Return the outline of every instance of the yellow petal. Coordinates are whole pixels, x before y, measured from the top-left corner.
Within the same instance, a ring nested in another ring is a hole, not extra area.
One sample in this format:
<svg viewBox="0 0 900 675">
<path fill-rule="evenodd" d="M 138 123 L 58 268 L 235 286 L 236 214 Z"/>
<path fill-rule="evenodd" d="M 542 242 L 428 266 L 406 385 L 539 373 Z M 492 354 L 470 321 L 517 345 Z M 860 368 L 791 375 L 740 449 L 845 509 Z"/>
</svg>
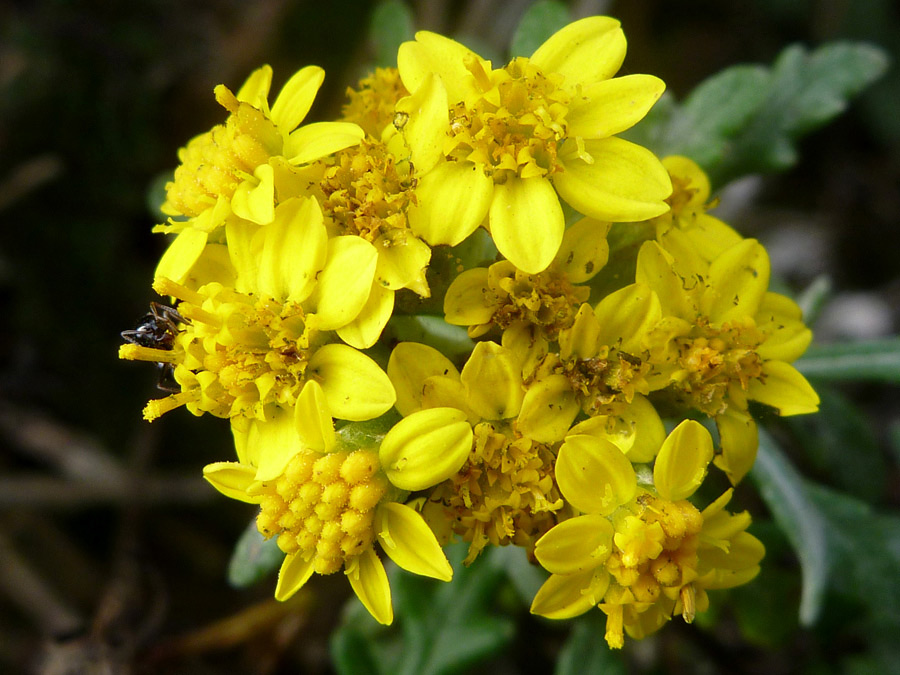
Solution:
<svg viewBox="0 0 900 675">
<path fill-rule="evenodd" d="M 345 122 L 320 122 L 302 126 L 290 135 L 285 143 L 283 153 L 290 163 L 294 165 L 306 164 L 349 147 L 357 145 L 365 135 L 362 129 L 356 124 Z"/>
<path fill-rule="evenodd" d="M 335 445 L 335 435 L 333 422 L 324 392 L 318 382 L 310 380 L 304 384 L 295 406 L 294 419 L 297 432 L 303 447 L 323 452 L 329 451 Z"/>
<path fill-rule="evenodd" d="M 768 292 L 764 297 L 756 318 L 758 328 L 764 332 L 766 339 L 757 349 L 759 356 L 766 360 L 776 360 L 791 363 L 805 352 L 812 339 L 812 332 L 802 323 L 802 311 L 794 301 L 784 295 Z"/>
<path fill-rule="evenodd" d="M 704 275 L 708 269 L 709 261 L 718 256 L 724 249 L 717 250 L 711 257 L 702 256 L 703 245 L 698 245 L 698 240 L 702 239 L 698 232 L 683 230 L 676 227 L 670 227 L 666 229 L 658 227 L 657 240 L 661 248 L 665 250 L 672 258 L 669 264 L 675 274 L 685 280 L 681 284 L 688 287 L 695 285 L 693 280 L 698 275 Z"/>
<path fill-rule="evenodd" d="M 275 600 L 285 601 L 295 594 L 309 579 L 312 575 L 314 570 L 314 559 L 305 562 L 301 556 L 295 554 L 286 556 L 281 566 L 275 592 Z"/>
<path fill-rule="evenodd" d="M 496 184 L 489 212 L 490 231 L 499 252 L 521 270 L 534 275 L 544 270 L 555 257 L 562 241 L 565 222 L 561 205 L 552 184 L 544 178 L 538 177 L 524 179 L 512 177 L 503 184 Z"/>
<path fill-rule="evenodd" d="M 408 91 L 415 92 L 424 84 L 429 74 L 433 73 L 439 75 L 447 91 L 447 100 L 452 105 L 470 98 L 478 93 L 473 76 L 466 66 L 468 62 L 479 63 L 481 68 L 490 72 L 490 63 L 482 59 L 476 54 L 456 41 L 428 31 L 418 31 L 415 36 L 416 40 L 402 43 L 398 51 L 397 61 L 401 80 Z"/>
<path fill-rule="evenodd" d="M 311 324 L 319 330 L 334 330 L 353 321 L 361 312 L 367 301 L 372 288 L 378 257 L 377 251 L 371 243 L 360 237 L 348 235 L 331 238 L 328 242 L 327 258 L 324 266 L 318 277 L 317 285 L 310 299 L 314 309 L 315 319 L 310 318 Z"/>
<path fill-rule="evenodd" d="M 517 430 L 525 436 L 539 442 L 552 443 L 562 439 L 565 435 L 578 413 L 580 408 L 568 379 L 560 374 L 554 374 L 535 382 L 525 393 L 517 422 Z"/>
<path fill-rule="evenodd" d="M 422 388 L 421 408 L 425 409 L 443 407 L 451 407 L 463 411 L 472 424 L 481 421 L 481 417 L 471 410 L 467 402 L 467 391 L 458 376 L 451 376 L 433 375 L 424 380 Z"/>
<path fill-rule="evenodd" d="M 587 514 L 564 521 L 555 526 L 537 541 L 534 552 L 537 559 L 545 569 L 554 574 L 570 574 L 592 570 L 605 562 L 611 553 L 614 528 L 611 522 L 603 516 Z"/>
<path fill-rule="evenodd" d="M 250 222 L 237 219 L 230 219 L 225 226 L 227 247 L 231 262 L 236 272 L 235 290 L 244 293 L 259 293 L 258 277 L 265 235 L 262 231 L 262 227 Z"/>
<path fill-rule="evenodd" d="M 817 412 L 820 400 L 815 391 L 809 383 L 792 365 L 779 361 L 766 361 L 762 367 L 762 378 L 751 380 L 748 391 L 748 398 L 773 407 L 777 409 L 780 415 L 787 416 Z"/>
<path fill-rule="evenodd" d="M 445 295 L 443 308 L 446 322 L 454 325 L 473 326 L 490 323 L 494 312 L 494 306 L 487 304 L 487 294 L 489 293 L 488 280 L 489 273 L 487 268 L 477 267 L 463 272 L 452 281 Z"/>
<path fill-rule="evenodd" d="M 592 139 L 605 138 L 630 128 L 643 118 L 665 90 L 665 82 L 651 75 L 634 74 L 598 82 L 584 88 L 580 97 L 574 98 L 566 118 L 569 125 L 567 132 L 570 137 L 579 136 Z"/>
<path fill-rule="evenodd" d="M 410 149 L 410 158 L 417 173 L 421 176 L 431 170 L 442 156 L 444 143 L 450 129 L 449 125 L 447 93 L 439 77 L 432 73 L 427 73 L 418 88 L 413 90 L 413 94 L 399 100 L 395 106 L 396 113 L 400 114 L 397 125 Z"/>
<path fill-rule="evenodd" d="M 583 144 L 589 160 L 579 156 L 578 144 L 571 140 L 564 141 L 559 156 L 565 170 L 553 175 L 553 183 L 562 198 L 578 211 L 589 217 L 614 222 L 631 222 L 645 220 L 669 211 L 669 206 L 664 200 L 671 194 L 672 188 L 669 176 L 660 162 L 649 150 L 616 137 L 597 140 L 586 140 Z"/>
<path fill-rule="evenodd" d="M 648 241 L 641 246 L 638 256 L 635 279 L 637 283 L 646 285 L 655 292 L 666 315 L 675 316 L 692 322 L 696 319 L 697 311 L 694 298 L 686 289 L 699 284 L 696 280 L 687 280 L 677 274 L 673 256 L 656 242 Z"/>
<path fill-rule="evenodd" d="M 336 418 L 354 421 L 361 421 L 375 418 L 386 412 L 393 406 L 395 399 L 394 389 L 388 377 L 372 359 L 353 348 L 343 344 L 329 344 L 318 349 L 309 361 L 309 374 L 317 378 L 321 385 L 331 414 Z"/>
<path fill-rule="evenodd" d="M 453 363 L 437 350 L 427 345 L 411 342 L 402 342 L 395 347 L 388 362 L 387 373 L 396 391 L 396 408 L 401 415 L 407 416 L 422 407 L 423 386 L 427 378 L 437 375 L 448 375 L 458 380 L 459 373 Z"/>
<path fill-rule="evenodd" d="M 530 609 L 531 613 L 553 619 L 566 619 L 581 615 L 601 602 L 609 586 L 609 573 L 602 569 L 566 575 L 552 574 L 537 592 Z"/>
<path fill-rule="evenodd" d="M 715 459 L 715 463 L 718 468 L 725 472 L 732 485 L 737 485 L 753 466 L 758 450 L 758 429 L 754 420 L 745 412 L 729 409 L 715 418 L 720 438 L 721 452 Z"/>
<path fill-rule="evenodd" d="M 607 415 L 596 415 L 572 427 L 570 434 L 585 434 L 602 438 L 616 445 L 632 463 L 647 463 L 653 460 L 666 438 L 665 427 L 654 406 L 643 396 L 636 393 L 631 402 L 621 410 Z"/>
<path fill-rule="evenodd" d="M 582 360 L 597 357 L 598 349 L 598 338 L 600 334 L 601 326 L 593 309 L 586 302 L 579 309 L 571 327 L 560 332 L 559 336 L 560 354 L 561 358 L 565 360 L 576 359 Z"/>
<path fill-rule="evenodd" d="M 384 625 L 391 625 L 393 618 L 393 613 L 389 582 L 383 565 L 373 549 L 369 548 L 355 560 L 345 571 L 351 586 L 359 599 L 376 621 Z"/>
<path fill-rule="evenodd" d="M 404 490 L 414 491 L 428 488 L 448 478 L 458 472 L 468 457 L 472 447 L 473 433 L 464 412 L 453 408 L 435 408 L 416 412 L 404 418 L 391 429 L 380 444 L 379 457 L 386 474 L 391 483 Z"/>
<path fill-rule="evenodd" d="M 393 312 L 395 293 L 379 284 L 374 283 L 366 303 L 356 318 L 351 322 L 337 329 L 337 333 L 342 340 L 351 346 L 360 349 L 365 349 L 371 347 L 376 343 Z"/>
<path fill-rule="evenodd" d="M 254 468 L 240 463 L 230 462 L 216 462 L 203 467 L 203 477 L 217 490 L 226 496 L 241 501 L 251 503 L 258 503 L 257 499 L 248 495 L 246 491 L 247 487 L 256 480 L 255 476 L 256 472 Z"/>
<path fill-rule="evenodd" d="M 754 239 L 746 239 L 721 254 L 710 264 L 708 282 L 709 288 L 703 298 L 701 308 L 712 322 L 719 323 L 745 316 L 755 315 L 767 291 L 770 273 L 769 257 L 764 248 Z"/>
<path fill-rule="evenodd" d="M 654 485 L 660 496 L 669 501 L 678 501 L 690 497 L 701 484 L 706 475 L 708 465 L 713 457 L 713 443 L 709 432 L 698 422 L 691 420 L 684 420 L 668 436 L 659 451 L 654 464 L 653 475 Z"/>
<path fill-rule="evenodd" d="M 255 478 L 260 481 L 265 481 L 274 479 L 281 475 L 289 462 L 303 447 L 294 422 L 293 411 L 278 409 L 265 421 L 253 421 L 256 431 L 252 438 L 258 449 L 254 453 L 257 457 L 258 464 Z"/>
<path fill-rule="evenodd" d="M 207 244 L 208 234 L 204 231 L 188 228 L 179 233 L 162 256 L 154 274 L 154 279 L 167 278 L 180 284 L 184 282 L 194 265 L 200 257 Z"/>
<path fill-rule="evenodd" d="M 483 418 L 489 420 L 507 419 L 516 416 L 521 408 L 524 392 L 522 384 L 521 367 L 519 358 L 509 350 L 493 342 L 478 342 L 461 373 L 461 380 L 467 391 L 467 402 L 474 412 Z"/>
<path fill-rule="evenodd" d="M 410 228 L 432 246 L 443 244 L 455 246 L 475 231 L 488 214 L 495 185 L 476 165 L 468 162 L 442 162 L 420 179 L 416 188 L 417 204 L 411 207 L 408 214 Z"/>
<path fill-rule="evenodd" d="M 427 283 L 424 278 L 425 270 L 431 257 L 431 250 L 429 246 L 406 230 L 394 230 L 379 237 L 374 243 L 378 253 L 378 261 L 375 274 L 377 282 L 387 289 L 394 290 L 416 286 L 424 283 L 427 290 Z"/>
<path fill-rule="evenodd" d="M 269 224 L 274 219 L 275 209 L 275 185 L 273 168 L 268 164 L 260 164 L 253 172 L 254 180 L 245 180 L 238 186 L 232 198 L 231 205 L 233 213 L 239 217 L 261 225 Z"/>
<path fill-rule="evenodd" d="M 324 79 L 325 73 L 323 69 L 317 66 L 307 66 L 293 75 L 284 86 L 278 95 L 271 109 L 271 118 L 283 133 L 289 133 L 298 126 L 306 116 Z"/>
<path fill-rule="evenodd" d="M 636 477 L 632 464 L 617 447 L 608 441 L 588 435 L 569 435 L 559 450 L 555 471 L 560 490 L 567 501 L 582 512 L 607 515 L 632 498 L 637 490 Z"/>
<path fill-rule="evenodd" d="M 570 282 L 575 283 L 583 283 L 594 277 L 607 262 L 609 253 L 607 235 L 610 228 L 610 223 L 588 218 L 582 218 L 565 231 L 561 245 L 557 254 L 555 264 L 565 272 Z"/>
<path fill-rule="evenodd" d="M 644 342 L 647 334 L 659 321 L 662 315 L 659 299 L 648 286 L 636 283 L 625 287 L 609 295 L 600 302 L 594 310 L 600 326 L 600 330 L 597 339 L 599 343 L 616 347 L 627 354 L 640 355 L 645 348 Z"/>
<path fill-rule="evenodd" d="M 445 581 L 451 581 L 453 571 L 434 534 L 420 514 L 408 506 L 394 502 L 388 502 L 379 506 L 377 511 L 375 529 L 383 550 L 400 567 L 412 573 Z"/>
<path fill-rule="evenodd" d="M 236 98 L 240 101 L 246 102 L 259 110 L 264 111 L 268 108 L 268 102 L 267 100 L 271 84 L 273 72 L 271 66 L 266 64 L 254 71 L 246 80 L 237 93 Z"/>
<path fill-rule="evenodd" d="M 301 302 L 307 298 L 315 287 L 316 277 L 327 261 L 327 235 L 321 210 L 315 198 L 289 199 L 278 206 L 274 222 L 262 230 L 262 250 L 260 254 L 257 291 L 266 296 L 280 301 Z"/>
<path fill-rule="evenodd" d="M 530 60 L 546 73 L 555 72 L 565 76 L 564 86 L 571 89 L 577 84 L 585 84 L 608 79 L 618 71 L 624 59 L 626 51 L 626 39 L 617 20 L 603 16 L 594 16 L 579 20 L 569 24 L 555 33 L 534 52 Z"/>
<path fill-rule="evenodd" d="M 710 182 L 707 176 L 697 163 L 687 157 L 676 155 L 671 155 L 662 159 L 663 165 L 671 175 L 687 182 L 688 189 L 693 191 L 687 204 L 691 206 L 704 206 L 709 198 L 711 190 Z"/>
</svg>

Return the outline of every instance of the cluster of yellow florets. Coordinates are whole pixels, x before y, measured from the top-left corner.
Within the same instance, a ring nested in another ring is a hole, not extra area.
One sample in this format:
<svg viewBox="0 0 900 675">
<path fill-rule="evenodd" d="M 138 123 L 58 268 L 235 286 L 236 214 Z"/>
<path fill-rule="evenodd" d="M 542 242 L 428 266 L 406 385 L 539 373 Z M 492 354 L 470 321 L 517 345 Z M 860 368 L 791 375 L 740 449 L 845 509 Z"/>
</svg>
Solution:
<svg viewBox="0 0 900 675">
<path fill-rule="evenodd" d="M 791 364 L 812 338 L 796 303 L 768 290 L 769 262 L 765 249 L 710 215 L 710 184 L 699 167 L 684 156 L 663 158 L 615 135 L 638 123 L 663 92 L 664 83 L 649 74 L 614 77 L 625 56 L 625 38 L 615 19 L 594 16 L 565 26 L 532 54 L 498 69 L 458 43 L 427 31 L 399 47 L 398 69 L 380 69 L 351 89 L 343 120 L 302 124 L 325 74 L 311 66 L 293 75 L 270 107 L 271 68 L 258 69 L 235 94 L 220 85 L 215 96 L 227 113 L 225 121 L 183 148 L 163 210 L 173 218 L 156 229 L 176 235 L 158 266 L 154 288 L 176 300 L 172 309 L 156 305 L 138 329 L 126 332 L 121 357 L 160 363 L 175 383 L 171 394 L 147 404 L 148 420 L 180 406 L 231 420 L 237 459 L 208 465 L 203 474 L 222 494 L 260 506 L 256 526 L 285 552 L 275 597 L 288 598 L 314 574 L 344 572 L 365 607 L 383 624 L 394 616 L 379 549 L 408 571 L 447 580 L 452 573 L 439 545 L 456 536 L 469 543 L 468 565 L 489 546 L 518 545 L 551 574 L 531 605 L 535 614 L 566 619 L 598 606 L 607 616 L 607 641 L 614 647 L 653 632 L 678 613 L 688 621 L 708 606 L 706 591 L 745 583 L 757 573 L 764 548 L 747 530 L 750 517 L 725 511 L 732 490 L 702 509 L 690 501 L 713 463 L 736 485 L 753 465 L 758 440 L 749 400 L 791 415 L 815 411 L 819 397 Z M 614 228 L 629 245 L 611 251 L 606 237 Z M 431 265 L 435 247 L 448 247 L 438 265 Z M 409 325 L 417 325 L 418 340 L 404 340 Z M 473 236 L 483 239 L 477 246 L 458 246 Z"/>
</svg>

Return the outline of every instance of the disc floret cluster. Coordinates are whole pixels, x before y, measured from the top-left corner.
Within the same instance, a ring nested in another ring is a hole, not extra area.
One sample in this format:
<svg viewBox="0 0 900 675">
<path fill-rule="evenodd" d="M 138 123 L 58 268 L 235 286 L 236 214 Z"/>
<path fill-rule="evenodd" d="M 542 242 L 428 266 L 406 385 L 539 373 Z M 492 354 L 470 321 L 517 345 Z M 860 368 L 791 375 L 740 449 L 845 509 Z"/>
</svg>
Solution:
<svg viewBox="0 0 900 675">
<path fill-rule="evenodd" d="M 341 120 L 306 122 L 325 72 L 311 65 L 296 72 L 269 105 L 272 70 L 263 65 L 234 93 L 222 84 L 214 90 L 224 121 L 183 148 L 162 210 L 171 218 L 155 229 L 173 237 L 156 270 L 153 287 L 172 307 L 157 305 L 138 330 L 127 331 L 120 357 L 158 363 L 169 393 L 148 403 L 143 415 L 150 421 L 178 408 L 229 420 L 235 452 L 204 468 L 203 476 L 225 496 L 257 505 L 257 530 L 285 553 L 274 596 L 286 600 L 316 574 L 343 573 L 373 618 L 390 624 L 394 614 L 383 554 L 410 572 L 447 581 L 453 574 L 441 546 L 456 538 L 468 543 L 467 565 L 493 546 L 518 546 L 549 575 L 531 604 L 533 613 L 562 620 L 597 608 L 607 616 L 606 640 L 613 648 L 650 634 L 676 615 L 689 622 L 709 605 L 708 592 L 749 582 L 758 573 L 764 547 L 748 530 L 750 514 L 727 510 L 734 489 L 753 465 L 757 449 L 756 404 L 788 416 L 816 411 L 819 397 L 792 364 L 812 340 L 796 302 L 769 290 L 768 252 L 710 214 L 710 183 L 701 168 L 687 157 L 662 157 L 617 136 L 644 118 L 666 85 L 653 75 L 618 75 L 627 45 L 617 20 L 592 16 L 562 28 L 530 55 L 497 67 L 454 40 L 426 31 L 400 46 L 396 69 L 378 69 L 350 90 Z M 609 248 L 609 232 L 626 233 L 635 246 Z"/>
</svg>

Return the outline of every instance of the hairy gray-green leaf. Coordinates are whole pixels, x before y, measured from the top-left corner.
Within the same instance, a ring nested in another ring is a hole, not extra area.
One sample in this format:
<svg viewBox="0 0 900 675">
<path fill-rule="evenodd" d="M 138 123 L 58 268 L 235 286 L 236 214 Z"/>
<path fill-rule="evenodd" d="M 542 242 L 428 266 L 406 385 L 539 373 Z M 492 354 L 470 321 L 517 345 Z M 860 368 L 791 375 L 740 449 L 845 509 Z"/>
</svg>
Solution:
<svg viewBox="0 0 900 675">
<path fill-rule="evenodd" d="M 808 626 L 814 624 L 820 614 L 828 580 L 830 562 L 826 534 L 826 523 L 820 511 L 807 493 L 805 480 L 788 461 L 773 439 L 764 429 L 759 429 L 759 453 L 755 464 L 750 474 L 774 518 L 789 540 L 799 559 L 803 573 L 803 583 L 799 614 L 801 624 Z"/>
<path fill-rule="evenodd" d="M 277 547 L 277 538 L 264 539 L 262 535 L 258 530 L 254 518 L 243 532 L 236 545 L 228 566 L 227 577 L 229 583 L 232 587 L 241 588 L 249 587 L 274 571 L 282 562 L 285 554 Z"/>
<path fill-rule="evenodd" d="M 554 0 L 540 0 L 529 7 L 524 14 L 515 32 L 510 48 L 511 56 L 529 56 L 554 33 L 570 22 L 570 13 L 565 3 Z"/>
<path fill-rule="evenodd" d="M 813 345 L 807 351 L 794 365 L 804 376 L 825 380 L 868 380 L 892 383 L 900 383 L 900 337 L 886 339 L 824 345 Z"/>
</svg>

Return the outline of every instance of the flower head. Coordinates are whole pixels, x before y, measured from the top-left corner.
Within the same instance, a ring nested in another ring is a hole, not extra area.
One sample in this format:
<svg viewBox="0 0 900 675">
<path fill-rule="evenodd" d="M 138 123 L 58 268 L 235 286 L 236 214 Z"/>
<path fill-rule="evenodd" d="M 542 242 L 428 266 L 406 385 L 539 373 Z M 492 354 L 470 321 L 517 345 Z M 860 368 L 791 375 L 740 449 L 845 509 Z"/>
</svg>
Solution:
<svg viewBox="0 0 900 675">
<path fill-rule="evenodd" d="M 668 175 L 653 153 L 614 136 L 639 121 L 664 91 L 661 80 L 644 74 L 613 78 L 625 55 L 625 39 L 618 22 L 607 17 L 592 17 L 572 23 L 551 36 L 530 58 L 520 57 L 498 69 L 455 41 L 425 31 L 400 47 L 398 58 L 400 76 L 412 96 L 398 103 L 398 111 L 409 116 L 400 121 L 421 171 L 425 172 L 418 189 L 419 205 L 411 213 L 412 228 L 431 244 L 458 244 L 486 220 L 498 250 L 520 270 L 533 275 L 545 269 L 556 255 L 563 237 L 564 219 L 559 197 L 587 216 L 606 221 L 639 221 L 659 215 L 669 209 L 663 200 L 672 192 Z"/>
</svg>

